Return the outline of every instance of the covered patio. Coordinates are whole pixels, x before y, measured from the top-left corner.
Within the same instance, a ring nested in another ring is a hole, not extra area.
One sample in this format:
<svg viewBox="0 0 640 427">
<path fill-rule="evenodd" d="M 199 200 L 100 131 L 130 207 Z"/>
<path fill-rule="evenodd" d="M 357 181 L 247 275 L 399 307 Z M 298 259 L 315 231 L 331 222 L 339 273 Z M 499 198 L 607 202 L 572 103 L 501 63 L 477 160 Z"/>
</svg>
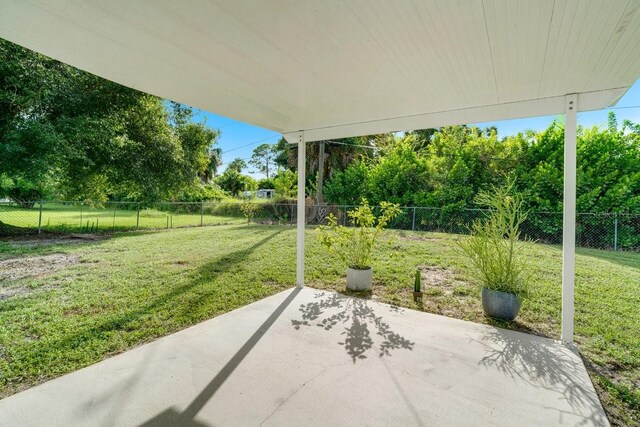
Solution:
<svg viewBox="0 0 640 427">
<path fill-rule="evenodd" d="M 579 355 L 554 340 L 454 319 L 399 308 L 369 300 L 347 297 L 336 293 L 294 288 L 33 388 L 0 401 L 0 424 L 13 426 L 132 425 L 167 426 L 264 425 L 284 426 L 317 425 L 392 425 L 415 426 L 442 425 L 453 426 L 476 425 L 514 426 L 567 425 L 598 426 L 609 424 Z"/>
<path fill-rule="evenodd" d="M 264 424 L 283 425 L 333 424 L 464 425 L 481 423 L 501 425 L 604 425 L 608 423 L 579 356 L 573 351 L 574 301 L 577 112 L 611 107 L 640 76 L 640 1 L 583 2 L 578 0 L 365 1 L 109 1 L 38 1 L 0 2 L 0 37 L 127 86 L 279 132 L 298 147 L 297 289 L 220 317 L 1 401 L 1 424 L 134 424 L 165 425 Z M 561 344 L 552 340 L 390 307 L 367 301 L 304 289 L 305 144 L 334 138 L 554 114 L 565 114 L 564 222 Z"/>
</svg>

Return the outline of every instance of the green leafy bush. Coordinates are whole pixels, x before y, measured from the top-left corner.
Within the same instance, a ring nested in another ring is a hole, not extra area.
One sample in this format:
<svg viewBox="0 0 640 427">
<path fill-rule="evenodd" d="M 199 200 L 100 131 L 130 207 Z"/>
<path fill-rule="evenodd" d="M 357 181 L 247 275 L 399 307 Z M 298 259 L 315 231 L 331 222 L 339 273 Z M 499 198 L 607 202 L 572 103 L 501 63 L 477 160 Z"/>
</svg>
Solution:
<svg viewBox="0 0 640 427">
<path fill-rule="evenodd" d="M 241 210 L 247 221 L 249 224 L 254 217 L 258 209 L 258 205 L 257 204 L 252 202 L 248 200 L 241 205 Z"/>
<path fill-rule="evenodd" d="M 477 203 L 488 207 L 489 211 L 486 218 L 474 221 L 470 236 L 460 241 L 459 245 L 463 252 L 469 257 L 478 273 L 485 288 L 492 290 L 515 294 L 521 297 L 526 297 L 529 291 L 527 280 L 522 276 L 525 262 L 522 256 L 522 249 L 531 242 L 520 238 L 520 226 L 526 220 L 527 214 L 523 209 L 523 200 L 521 195 L 513 191 L 514 182 L 512 181 L 504 186 L 495 188 L 490 192 L 480 192 L 476 199 Z"/>
<path fill-rule="evenodd" d="M 338 224 L 337 219 L 332 213 L 327 216 L 327 225 L 319 226 L 319 241 L 332 252 L 335 252 L 348 267 L 356 269 L 370 269 L 372 262 L 372 251 L 378 235 L 394 217 L 400 213 L 399 205 L 386 202 L 380 202 L 380 215 L 376 217 L 366 199 L 363 198 L 359 207 L 347 213 L 354 227 L 346 227 Z"/>
<path fill-rule="evenodd" d="M 273 187 L 276 193 L 276 197 L 281 198 L 287 198 L 296 197 L 297 189 L 297 174 L 290 170 L 283 170 L 279 171 L 275 178 L 273 178 Z"/>
<path fill-rule="evenodd" d="M 226 197 L 225 192 L 221 188 L 216 185 L 212 183 L 202 184 L 194 187 L 184 192 L 179 199 L 179 201 L 188 202 L 219 201 Z"/>
<path fill-rule="evenodd" d="M 264 178 L 259 180 L 258 183 L 258 189 L 274 189 L 275 187 L 274 178 L 270 177 L 272 178 Z"/>
<path fill-rule="evenodd" d="M 242 191 L 254 191 L 258 189 L 258 184 L 256 180 L 249 176 L 243 175 L 235 169 L 227 168 L 223 174 L 217 177 L 214 181 L 215 184 L 223 190 L 235 197 L 239 196 Z"/>
<path fill-rule="evenodd" d="M 351 205 L 360 197 L 368 195 L 370 167 L 363 159 L 352 163 L 342 171 L 337 169 L 324 186 L 324 195 L 327 201 L 333 204 L 342 205 Z"/>
</svg>

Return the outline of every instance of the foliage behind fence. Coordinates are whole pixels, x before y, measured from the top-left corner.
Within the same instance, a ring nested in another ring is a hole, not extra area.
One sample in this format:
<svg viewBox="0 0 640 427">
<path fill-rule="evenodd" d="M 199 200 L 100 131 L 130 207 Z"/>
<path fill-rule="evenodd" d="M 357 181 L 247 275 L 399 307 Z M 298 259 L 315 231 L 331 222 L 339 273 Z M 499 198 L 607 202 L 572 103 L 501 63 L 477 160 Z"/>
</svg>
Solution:
<svg viewBox="0 0 640 427">
<path fill-rule="evenodd" d="M 0 234 L 9 227 L 13 230 L 13 234 L 37 230 L 54 231 L 68 231 L 81 233 L 139 229 L 154 229 L 237 223 L 246 221 L 242 208 L 242 202 L 233 203 L 219 202 L 160 202 L 152 203 L 108 202 L 98 206 L 80 202 L 55 201 L 51 202 L 35 202 L 32 208 L 25 208 L 11 202 L 0 202 L 0 223 L 4 224 L 4 228 L 0 228 Z M 615 213 L 577 213 L 576 240 L 578 246 L 604 249 L 640 251 L 640 215 Z M 448 209 L 425 207 L 403 207 L 401 213 L 388 228 L 408 230 L 465 234 L 474 220 L 482 218 L 485 213 L 483 209 Z M 541 243 L 558 244 L 562 243 L 562 212 L 530 212 L 523 228 L 523 234 Z M 267 203 L 256 203 L 253 221 L 268 224 L 295 224 L 297 206 L 293 203 Z M 306 214 L 308 224 L 321 224 L 328 214 L 333 213 L 344 225 L 349 225 L 347 213 L 357 206 L 318 205 L 308 204 Z"/>
</svg>

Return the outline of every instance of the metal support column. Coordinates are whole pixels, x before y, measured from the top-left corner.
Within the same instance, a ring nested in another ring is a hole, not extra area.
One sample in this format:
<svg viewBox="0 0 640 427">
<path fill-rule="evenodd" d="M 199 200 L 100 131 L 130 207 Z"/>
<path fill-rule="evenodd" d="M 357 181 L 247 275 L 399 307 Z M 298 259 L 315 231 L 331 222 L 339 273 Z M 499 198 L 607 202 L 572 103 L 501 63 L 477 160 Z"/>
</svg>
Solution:
<svg viewBox="0 0 640 427">
<path fill-rule="evenodd" d="M 325 154 L 325 141 L 320 141 L 319 144 L 318 168 L 317 189 L 316 204 L 320 205 L 324 203 L 323 198 L 323 188 L 324 176 Z"/>
<path fill-rule="evenodd" d="M 614 251 L 618 251 L 618 217 L 617 213 L 618 212 L 614 213 Z"/>
<path fill-rule="evenodd" d="M 38 227 L 38 234 L 41 234 L 42 232 L 42 212 L 43 204 L 42 200 L 40 200 L 39 205 Z"/>
<path fill-rule="evenodd" d="M 576 173 L 577 161 L 576 157 L 577 107 L 577 94 L 566 95 L 565 108 L 564 168 L 563 228 L 563 257 L 562 280 L 562 316 L 561 339 L 563 343 L 569 344 L 573 343 L 574 327 L 574 299 L 575 265 L 576 214 Z"/>
<path fill-rule="evenodd" d="M 298 175 L 297 202 L 297 250 L 296 273 L 296 283 L 298 287 L 304 287 L 304 265 L 305 259 L 304 255 L 305 245 L 305 200 L 306 196 L 305 191 L 306 165 L 306 145 L 303 130 L 298 134 L 298 162 L 297 171 Z"/>
<path fill-rule="evenodd" d="M 412 231 L 415 231 L 416 212 L 416 207 L 414 205 L 413 209 L 412 224 Z"/>
</svg>

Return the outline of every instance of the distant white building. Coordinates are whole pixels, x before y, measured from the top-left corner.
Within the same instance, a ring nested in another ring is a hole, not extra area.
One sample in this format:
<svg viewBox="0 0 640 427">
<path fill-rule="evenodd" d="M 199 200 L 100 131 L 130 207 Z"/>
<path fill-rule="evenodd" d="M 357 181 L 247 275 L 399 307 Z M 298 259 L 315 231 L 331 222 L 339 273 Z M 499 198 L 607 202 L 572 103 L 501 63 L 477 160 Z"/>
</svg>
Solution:
<svg viewBox="0 0 640 427">
<path fill-rule="evenodd" d="M 260 189 L 256 191 L 256 197 L 261 198 L 271 198 L 275 197 L 275 190 L 273 189 Z"/>
<path fill-rule="evenodd" d="M 242 193 L 243 197 L 248 198 L 256 197 L 257 198 L 263 198 L 267 199 L 274 198 L 276 193 L 274 189 L 260 189 L 254 192 L 252 191 L 245 191 Z"/>
</svg>

